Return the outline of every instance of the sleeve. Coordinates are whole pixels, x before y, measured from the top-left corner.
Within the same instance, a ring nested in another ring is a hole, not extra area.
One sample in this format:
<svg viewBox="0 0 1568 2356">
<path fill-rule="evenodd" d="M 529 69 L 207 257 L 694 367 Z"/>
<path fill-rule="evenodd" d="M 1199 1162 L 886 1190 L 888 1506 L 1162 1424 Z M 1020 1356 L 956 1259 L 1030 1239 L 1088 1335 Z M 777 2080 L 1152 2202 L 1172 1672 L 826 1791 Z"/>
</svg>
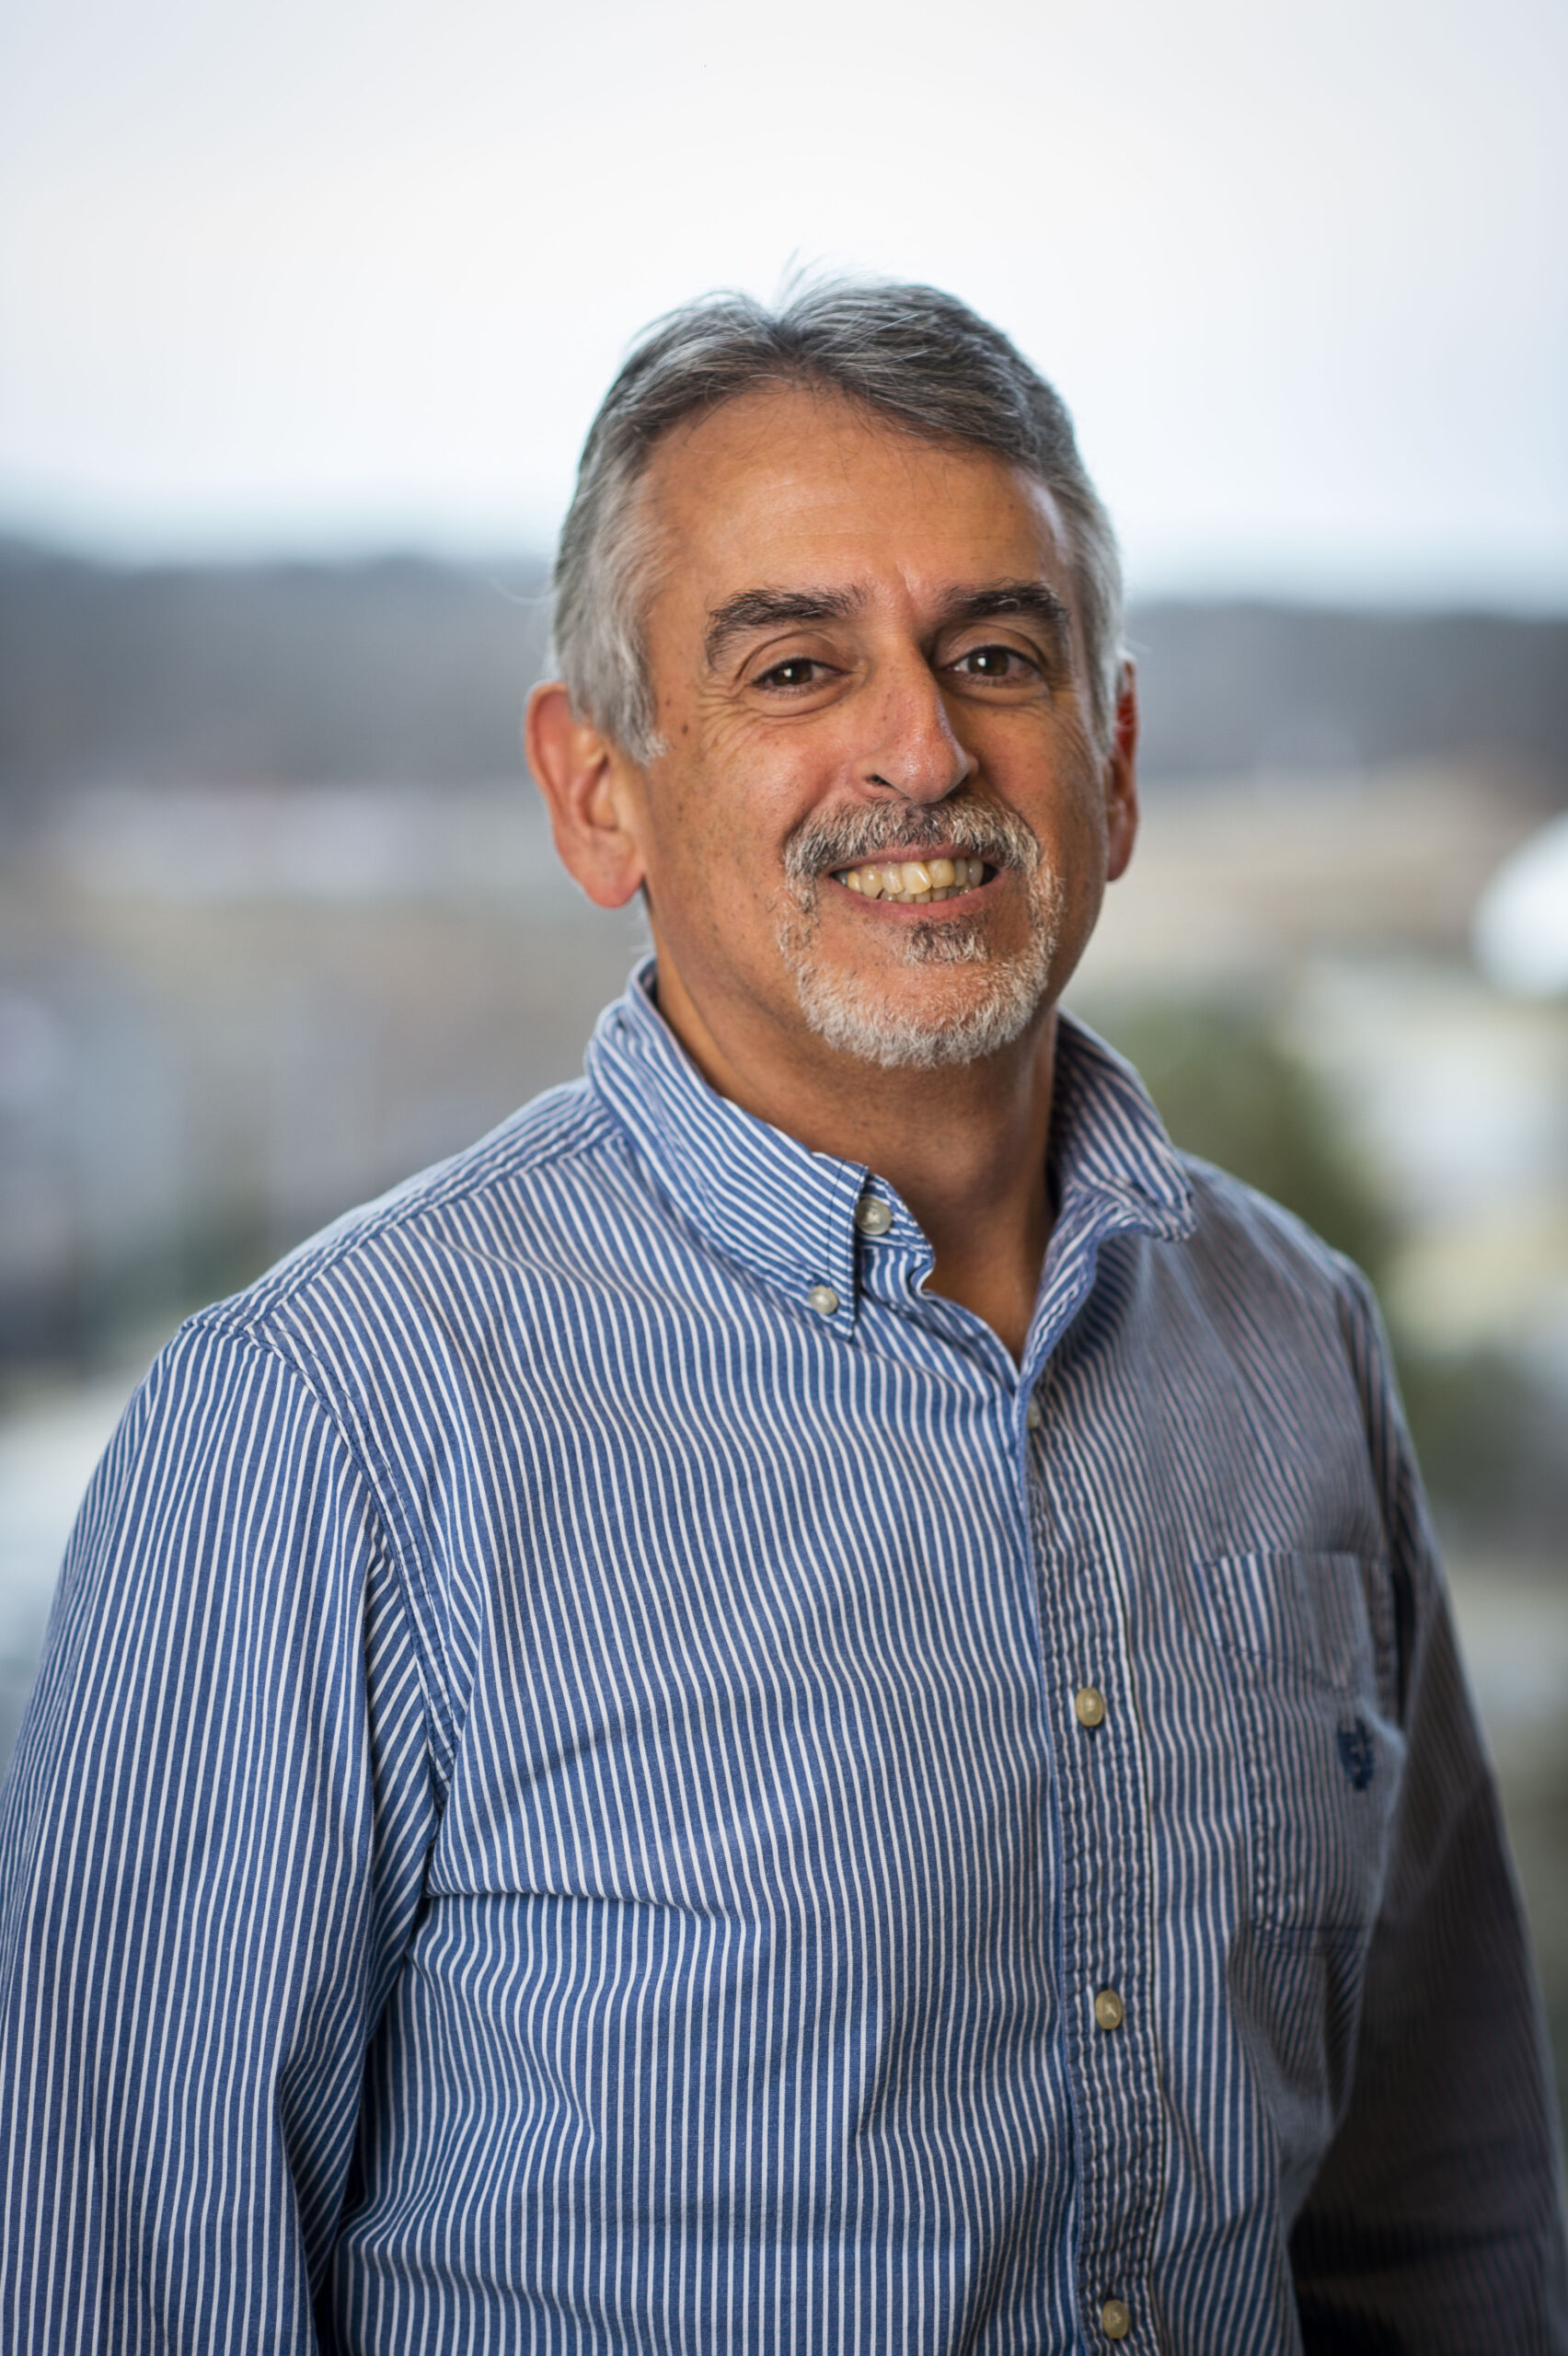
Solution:
<svg viewBox="0 0 1568 2356">
<path fill-rule="evenodd" d="M 67 1553 L 40 1666 L 0 1804 L 0 2347 L 63 2351 L 271 2351 L 314 2349 L 311 2301 L 332 2244 L 354 2145 L 365 2044 L 394 1978 L 418 1902 L 434 1818 L 422 1698 L 388 1548 L 363 1472 L 306 1380 L 263 1344 L 200 1322 L 177 1337 L 136 1398 L 89 1489 Z"/>
<path fill-rule="evenodd" d="M 1368 1963 L 1349 2108 L 1295 2228 L 1291 2254 L 1307 2356 L 1470 2355 L 1503 2346 L 1524 2356 L 1568 2351 L 1561 2165 L 1539 1997 L 1496 1795 L 1459 1664 L 1451 1620 L 1378 1311 L 1355 1272 L 1348 1328 L 1383 1505 L 1399 1622 L 1401 1707 L 1408 1748 L 1389 1868 Z"/>
</svg>

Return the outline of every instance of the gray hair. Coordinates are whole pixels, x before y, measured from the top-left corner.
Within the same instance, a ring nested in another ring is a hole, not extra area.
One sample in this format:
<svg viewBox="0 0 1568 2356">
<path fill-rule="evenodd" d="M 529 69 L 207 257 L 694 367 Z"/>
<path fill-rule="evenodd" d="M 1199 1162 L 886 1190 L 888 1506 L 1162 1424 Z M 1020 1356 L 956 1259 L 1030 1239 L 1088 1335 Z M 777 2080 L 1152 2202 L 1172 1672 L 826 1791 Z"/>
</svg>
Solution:
<svg viewBox="0 0 1568 2356">
<path fill-rule="evenodd" d="M 1092 733 L 1101 748 L 1109 744 L 1124 664 L 1122 568 L 1112 524 L 1081 461 L 1066 406 L 1005 336 L 952 295 L 922 284 L 834 280 L 809 284 L 775 311 L 742 294 L 717 294 L 679 308 L 653 323 L 632 348 L 588 433 L 553 572 L 553 647 L 572 706 L 642 763 L 660 753 L 642 629 L 660 556 L 659 538 L 638 495 L 657 443 L 680 422 L 755 389 L 799 385 L 833 390 L 928 441 L 968 444 L 1021 466 L 1052 493 L 1069 537 L 1089 673 Z"/>
</svg>

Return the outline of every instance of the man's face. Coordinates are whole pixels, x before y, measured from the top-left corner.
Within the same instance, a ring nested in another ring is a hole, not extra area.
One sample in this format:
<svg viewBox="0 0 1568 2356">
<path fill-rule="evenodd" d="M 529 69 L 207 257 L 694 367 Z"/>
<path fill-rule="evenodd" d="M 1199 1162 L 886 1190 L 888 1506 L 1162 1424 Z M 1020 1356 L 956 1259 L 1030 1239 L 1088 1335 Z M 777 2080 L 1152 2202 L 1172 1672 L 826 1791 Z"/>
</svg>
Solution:
<svg viewBox="0 0 1568 2356">
<path fill-rule="evenodd" d="M 833 396 L 794 388 L 741 398 L 672 435 L 657 453 L 644 490 L 663 560 L 645 625 L 662 754 L 628 781 L 628 821 L 650 897 L 663 999 L 681 995 L 730 1055 L 785 1050 L 921 1068 L 974 1060 L 1025 1034 L 1060 992 L 1093 926 L 1106 876 L 1125 863 L 1134 827 L 1130 758 L 1101 759 L 1090 743 L 1087 680 L 1071 567 L 1050 495 L 1025 473 L 985 453 L 918 442 Z"/>
</svg>

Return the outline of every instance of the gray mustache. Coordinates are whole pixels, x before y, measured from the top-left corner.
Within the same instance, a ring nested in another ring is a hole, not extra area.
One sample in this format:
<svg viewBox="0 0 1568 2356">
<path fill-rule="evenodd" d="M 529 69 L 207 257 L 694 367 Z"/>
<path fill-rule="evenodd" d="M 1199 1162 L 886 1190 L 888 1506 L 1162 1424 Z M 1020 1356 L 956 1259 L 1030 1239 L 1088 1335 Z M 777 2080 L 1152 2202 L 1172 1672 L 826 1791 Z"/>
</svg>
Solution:
<svg viewBox="0 0 1568 2356">
<path fill-rule="evenodd" d="M 981 799 L 958 796 L 935 805 L 891 805 L 868 808 L 805 821 L 786 842 L 784 860 L 786 872 L 797 884 L 810 882 L 825 870 L 855 865 L 897 848 L 915 852 L 948 845 L 997 867 L 1032 868 L 1041 857 L 1038 838 L 1022 819 Z"/>
</svg>

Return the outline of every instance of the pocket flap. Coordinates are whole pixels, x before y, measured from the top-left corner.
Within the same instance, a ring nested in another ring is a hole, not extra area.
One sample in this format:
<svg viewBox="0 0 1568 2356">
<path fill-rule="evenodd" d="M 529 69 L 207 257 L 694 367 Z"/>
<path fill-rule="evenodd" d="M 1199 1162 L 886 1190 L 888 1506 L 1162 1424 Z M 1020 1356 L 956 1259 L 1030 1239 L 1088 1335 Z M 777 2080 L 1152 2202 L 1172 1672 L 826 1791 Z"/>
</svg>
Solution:
<svg viewBox="0 0 1568 2356">
<path fill-rule="evenodd" d="M 1341 1695 L 1378 1695 L 1385 1703 L 1391 1692 L 1393 1621 L 1386 1568 L 1381 1561 L 1349 1553 L 1261 1549 L 1208 1560 L 1196 1565 L 1198 1578 L 1213 1611 L 1216 1633 L 1233 1652 L 1280 1675 L 1299 1677 Z"/>
</svg>

